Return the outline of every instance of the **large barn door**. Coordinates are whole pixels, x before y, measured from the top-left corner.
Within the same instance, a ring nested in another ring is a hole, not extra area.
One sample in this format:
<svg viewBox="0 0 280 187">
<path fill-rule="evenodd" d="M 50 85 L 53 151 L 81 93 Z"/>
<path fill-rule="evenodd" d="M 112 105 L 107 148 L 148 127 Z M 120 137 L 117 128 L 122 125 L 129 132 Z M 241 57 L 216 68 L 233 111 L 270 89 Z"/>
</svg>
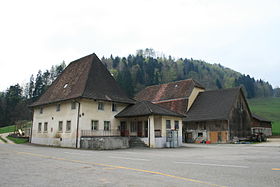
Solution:
<svg viewBox="0 0 280 187">
<path fill-rule="evenodd" d="M 218 133 L 216 132 L 210 132 L 210 139 L 211 143 L 217 143 L 218 141 Z"/>
</svg>

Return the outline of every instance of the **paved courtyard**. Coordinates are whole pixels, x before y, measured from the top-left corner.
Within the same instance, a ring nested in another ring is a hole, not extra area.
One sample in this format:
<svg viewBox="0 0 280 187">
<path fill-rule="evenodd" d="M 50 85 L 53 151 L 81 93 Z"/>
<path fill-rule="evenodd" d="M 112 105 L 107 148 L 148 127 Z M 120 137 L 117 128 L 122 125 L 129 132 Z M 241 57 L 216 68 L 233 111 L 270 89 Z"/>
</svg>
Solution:
<svg viewBox="0 0 280 187">
<path fill-rule="evenodd" d="M 271 144 L 256 144 L 252 145 L 238 144 L 233 145 L 229 144 L 204 145 L 190 144 L 185 144 L 183 148 L 167 149 L 129 149 L 105 151 L 81 150 L 38 146 L 27 144 L 22 145 L 8 144 L 0 144 L 0 186 L 110 186 L 189 186 L 252 186 L 280 186 L 280 142 Z"/>
</svg>

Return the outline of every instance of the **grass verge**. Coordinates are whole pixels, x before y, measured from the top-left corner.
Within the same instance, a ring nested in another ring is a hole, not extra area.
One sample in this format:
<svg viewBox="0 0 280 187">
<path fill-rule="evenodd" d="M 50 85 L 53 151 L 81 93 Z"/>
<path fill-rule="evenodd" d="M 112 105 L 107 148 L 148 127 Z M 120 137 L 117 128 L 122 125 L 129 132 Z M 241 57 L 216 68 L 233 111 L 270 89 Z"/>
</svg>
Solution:
<svg viewBox="0 0 280 187">
<path fill-rule="evenodd" d="M 7 138 L 17 144 L 21 144 L 29 142 L 28 141 L 28 139 L 21 138 L 17 138 L 9 136 L 7 136 Z"/>
<path fill-rule="evenodd" d="M 272 131 L 273 135 L 279 136 L 280 134 L 280 121 L 274 121 L 276 122 L 272 122 Z"/>
<path fill-rule="evenodd" d="M 0 134 L 4 133 L 13 132 L 14 132 L 15 128 L 15 125 L 12 125 L 10 126 L 1 127 L 0 130 Z"/>
<path fill-rule="evenodd" d="M 7 143 L 7 140 L 6 140 L 0 136 L 0 140 L 1 140 L 5 143 Z"/>
<path fill-rule="evenodd" d="M 257 98 L 248 100 L 250 107 L 251 111 L 256 114 L 267 119 L 272 121 L 272 131 L 273 135 L 280 135 L 280 98 L 267 97 L 265 98 Z"/>
</svg>

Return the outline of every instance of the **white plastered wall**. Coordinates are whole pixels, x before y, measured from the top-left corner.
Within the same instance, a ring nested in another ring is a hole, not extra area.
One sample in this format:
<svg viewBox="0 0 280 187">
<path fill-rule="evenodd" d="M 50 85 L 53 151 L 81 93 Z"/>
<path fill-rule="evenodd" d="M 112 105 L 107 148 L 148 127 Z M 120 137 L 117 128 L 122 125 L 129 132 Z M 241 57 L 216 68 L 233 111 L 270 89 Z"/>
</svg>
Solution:
<svg viewBox="0 0 280 187">
<path fill-rule="evenodd" d="M 76 103 L 76 109 L 71 109 L 71 105 L 72 101 L 58 103 L 60 104 L 60 111 L 56 111 L 56 104 L 48 105 L 43 106 L 43 112 L 44 113 L 40 114 L 40 107 L 34 109 L 33 120 L 32 138 L 31 142 L 37 144 L 49 145 L 67 147 L 76 147 L 76 135 L 77 125 L 78 107 L 78 103 Z M 99 101 L 104 103 L 104 110 L 98 110 L 98 101 L 85 99 L 81 99 L 83 100 L 79 100 L 80 104 L 79 132 L 78 145 L 79 148 L 81 130 L 91 130 L 91 120 L 99 120 L 99 130 L 104 130 L 104 121 L 110 121 L 111 125 L 111 130 L 118 130 L 119 122 L 114 116 L 119 112 L 125 108 L 128 104 L 117 103 L 117 111 L 112 111 L 112 102 Z M 71 131 L 66 133 L 66 122 L 71 120 Z M 59 121 L 63 121 L 63 131 L 58 133 L 58 125 Z M 44 123 L 48 121 L 48 131 L 44 133 Z M 38 124 L 42 122 L 42 131 L 38 133 Z"/>
</svg>

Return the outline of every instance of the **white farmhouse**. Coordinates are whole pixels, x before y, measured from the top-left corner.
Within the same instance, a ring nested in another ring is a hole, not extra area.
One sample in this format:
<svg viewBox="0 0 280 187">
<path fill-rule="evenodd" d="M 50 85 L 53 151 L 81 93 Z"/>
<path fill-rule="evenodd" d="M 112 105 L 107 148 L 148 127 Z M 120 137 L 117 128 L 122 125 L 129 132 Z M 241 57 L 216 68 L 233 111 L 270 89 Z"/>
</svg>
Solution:
<svg viewBox="0 0 280 187">
<path fill-rule="evenodd" d="M 56 146 L 83 148 L 95 148 L 108 149 L 129 147 L 129 141 L 136 138 L 150 147 L 180 146 L 182 143 L 182 121 L 183 115 L 157 105 L 147 101 L 138 102 L 129 98 L 126 94 L 120 87 L 103 64 L 95 54 L 93 54 L 71 62 L 61 74 L 38 100 L 31 105 L 33 112 L 33 121 L 31 142 L 35 144 L 40 144 Z"/>
</svg>

